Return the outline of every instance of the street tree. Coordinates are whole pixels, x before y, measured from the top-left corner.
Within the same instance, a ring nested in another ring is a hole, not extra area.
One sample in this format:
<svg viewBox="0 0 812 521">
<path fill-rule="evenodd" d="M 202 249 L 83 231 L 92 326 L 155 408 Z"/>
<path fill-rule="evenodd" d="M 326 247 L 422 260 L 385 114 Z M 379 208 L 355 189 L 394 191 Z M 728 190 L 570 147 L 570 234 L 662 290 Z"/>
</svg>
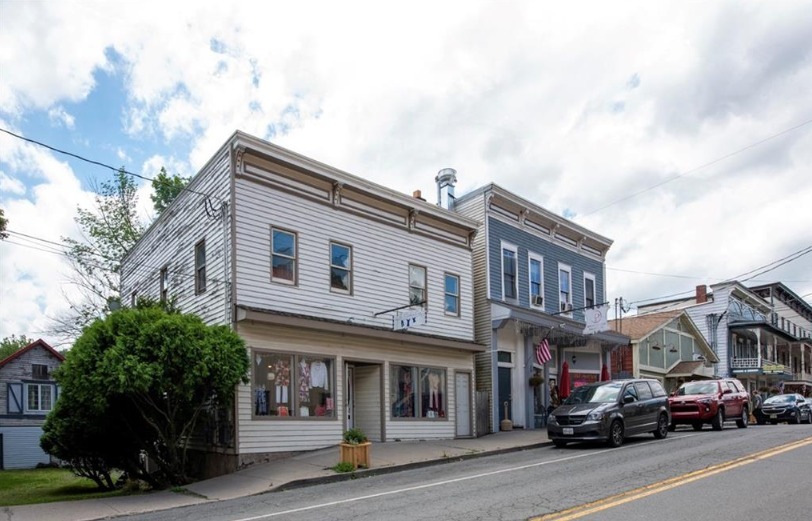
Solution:
<svg viewBox="0 0 812 521">
<path fill-rule="evenodd" d="M 57 405 L 46 421 L 42 443 L 45 450 L 69 462 L 63 455 L 77 455 L 80 464 L 93 463 L 102 483 L 109 468 L 119 468 L 156 486 L 183 484 L 189 481 L 188 447 L 204 414 L 215 408 L 231 406 L 237 383 L 246 382 L 249 363 L 244 341 L 227 326 L 208 326 L 198 317 L 181 313 L 158 304 L 144 301 L 134 307 L 115 311 L 91 324 L 76 342 L 56 376 L 63 390 Z M 158 471 L 148 475 L 138 461 L 138 454 L 142 449 L 157 465 Z M 121 439 L 111 433 L 123 433 Z"/>
<path fill-rule="evenodd" d="M 24 334 L 17 338 L 13 333 L 10 337 L 4 337 L 0 342 L 0 360 L 4 359 L 19 350 L 33 342 L 34 340 L 27 338 Z"/>
<path fill-rule="evenodd" d="M 177 175 L 169 176 L 163 166 L 159 173 L 152 181 L 153 194 L 150 197 L 153 202 L 153 206 L 157 214 L 160 215 L 187 185 L 190 179 L 181 177 Z"/>
</svg>

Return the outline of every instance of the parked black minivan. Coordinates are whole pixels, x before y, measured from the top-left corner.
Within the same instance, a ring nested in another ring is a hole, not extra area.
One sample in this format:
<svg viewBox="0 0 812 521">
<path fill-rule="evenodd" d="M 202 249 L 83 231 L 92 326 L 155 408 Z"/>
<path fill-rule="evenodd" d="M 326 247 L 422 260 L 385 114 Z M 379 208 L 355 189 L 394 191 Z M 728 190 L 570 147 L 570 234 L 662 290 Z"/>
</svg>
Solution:
<svg viewBox="0 0 812 521">
<path fill-rule="evenodd" d="M 598 382 L 577 387 L 567 399 L 549 415 L 547 426 L 548 436 L 557 447 L 564 447 L 568 442 L 585 441 L 604 441 L 613 447 L 620 447 L 626 437 L 644 433 L 653 433 L 656 438 L 661 439 L 667 436 L 670 419 L 670 411 L 666 392 L 659 381 L 651 379 L 631 379 Z"/>
</svg>

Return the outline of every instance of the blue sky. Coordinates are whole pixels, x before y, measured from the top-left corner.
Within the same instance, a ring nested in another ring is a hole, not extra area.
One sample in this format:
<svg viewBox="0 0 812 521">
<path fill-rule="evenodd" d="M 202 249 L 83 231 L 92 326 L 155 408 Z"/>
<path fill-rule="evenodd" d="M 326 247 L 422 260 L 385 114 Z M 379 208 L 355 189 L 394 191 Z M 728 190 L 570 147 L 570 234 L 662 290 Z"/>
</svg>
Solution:
<svg viewBox="0 0 812 521">
<path fill-rule="evenodd" d="M 812 195 L 809 167 L 812 162 L 812 45 L 808 37 L 812 13 L 811 1 L 685 3 L 633 1 L 609 5 L 604 2 L 415 2 L 395 13 L 381 2 L 245 3 L 233 5 L 201 0 L 194 11 L 168 2 L 31 2 L 0 0 L 0 128 L 97 161 L 151 178 L 164 165 L 170 173 L 192 176 L 237 128 L 404 193 L 434 194 L 433 176 L 444 166 L 458 170 L 458 195 L 492 181 L 615 241 L 607 260 L 608 296 L 633 302 L 684 291 L 739 275 L 812 246 L 812 231 L 804 214 Z M 16 235 L 0 244 L 0 338 L 13 334 L 46 338 L 50 319 L 64 310 L 72 291 L 68 269 L 54 250 L 62 236 L 79 237 L 73 221 L 77 206 L 90 207 L 94 183 L 111 178 L 110 171 L 26 143 L 0 132 L 0 202 Z M 812 253 L 767 273 L 758 282 L 783 281 L 804 299 L 812 296 Z M 140 197 L 144 222 L 151 218 L 148 185 Z"/>
</svg>

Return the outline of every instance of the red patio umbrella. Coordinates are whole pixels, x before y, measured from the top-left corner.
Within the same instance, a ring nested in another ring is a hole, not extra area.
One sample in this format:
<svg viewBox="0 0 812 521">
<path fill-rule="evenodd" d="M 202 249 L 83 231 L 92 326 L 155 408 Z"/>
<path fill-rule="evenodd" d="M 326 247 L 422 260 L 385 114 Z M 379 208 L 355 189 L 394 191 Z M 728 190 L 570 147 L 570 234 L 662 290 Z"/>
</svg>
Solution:
<svg viewBox="0 0 812 521">
<path fill-rule="evenodd" d="M 570 378 L 568 362 L 564 361 L 561 370 L 559 386 L 559 396 L 562 400 L 568 397 L 570 393 Z"/>
<path fill-rule="evenodd" d="M 611 379 L 608 368 L 606 364 L 603 364 L 603 365 L 600 377 L 600 381 L 607 381 L 611 380 Z"/>
</svg>

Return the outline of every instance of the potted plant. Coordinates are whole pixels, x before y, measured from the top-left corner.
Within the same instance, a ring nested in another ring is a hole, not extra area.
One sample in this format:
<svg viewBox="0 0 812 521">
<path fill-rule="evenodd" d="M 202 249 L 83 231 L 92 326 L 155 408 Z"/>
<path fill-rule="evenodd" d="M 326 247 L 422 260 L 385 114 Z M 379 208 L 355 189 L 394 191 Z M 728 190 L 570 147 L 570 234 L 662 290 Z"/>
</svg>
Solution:
<svg viewBox="0 0 812 521">
<path fill-rule="evenodd" d="M 340 462 L 352 464 L 353 469 L 360 467 L 366 468 L 370 467 L 370 448 L 371 444 L 365 434 L 359 428 L 351 428 L 344 432 L 343 436 L 343 440 L 340 444 Z"/>
<path fill-rule="evenodd" d="M 532 387 L 536 387 L 544 383 L 544 378 L 538 373 L 534 373 L 529 379 L 529 385 Z"/>
</svg>

